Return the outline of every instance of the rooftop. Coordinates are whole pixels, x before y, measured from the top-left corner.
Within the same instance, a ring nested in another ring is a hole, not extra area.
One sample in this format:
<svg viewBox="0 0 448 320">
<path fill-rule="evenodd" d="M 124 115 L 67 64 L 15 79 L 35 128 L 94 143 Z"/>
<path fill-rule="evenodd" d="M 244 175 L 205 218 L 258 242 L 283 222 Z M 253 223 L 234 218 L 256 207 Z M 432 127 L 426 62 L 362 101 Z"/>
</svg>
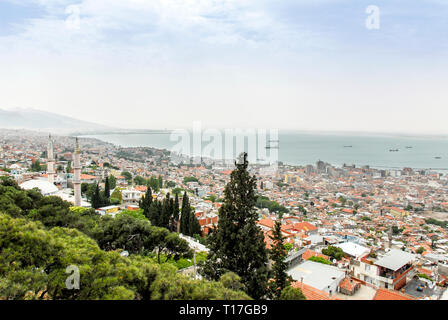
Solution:
<svg viewBox="0 0 448 320">
<path fill-rule="evenodd" d="M 375 265 L 379 266 L 395 271 L 412 261 L 415 257 L 415 255 L 401 250 L 393 249 L 392 249 L 382 257 L 375 262 Z"/>
</svg>

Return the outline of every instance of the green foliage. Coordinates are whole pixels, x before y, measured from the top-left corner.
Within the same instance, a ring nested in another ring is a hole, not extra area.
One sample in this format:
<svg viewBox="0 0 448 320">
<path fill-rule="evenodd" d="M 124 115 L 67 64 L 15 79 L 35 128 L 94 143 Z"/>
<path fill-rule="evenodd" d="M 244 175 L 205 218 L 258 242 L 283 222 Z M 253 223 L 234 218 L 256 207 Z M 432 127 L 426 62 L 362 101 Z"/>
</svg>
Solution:
<svg viewBox="0 0 448 320">
<path fill-rule="evenodd" d="M 421 247 L 419 247 L 416 251 L 417 254 L 423 254 L 421 253 L 425 252 L 425 248 Z"/>
<path fill-rule="evenodd" d="M 270 238 L 272 241 L 272 247 L 269 253 L 270 258 L 273 262 L 272 269 L 272 278 L 269 283 L 269 293 L 270 297 L 274 299 L 279 300 L 282 292 L 284 288 L 290 285 L 292 279 L 286 272 L 289 265 L 284 261 L 287 255 L 287 251 L 284 246 L 284 242 L 285 238 L 282 233 L 281 228 L 281 214 L 279 218 L 276 222 L 274 227 L 273 234 Z"/>
<path fill-rule="evenodd" d="M 308 260 L 324 264 L 328 264 L 328 265 L 332 263 L 326 259 L 322 257 L 314 256 L 313 256 L 308 259 Z"/>
<path fill-rule="evenodd" d="M 122 198 L 121 188 L 114 188 L 116 189 L 112 192 L 111 197 L 111 201 L 112 203 L 112 199 L 118 199 L 121 204 Z"/>
<path fill-rule="evenodd" d="M 40 222 L 32 222 L 25 219 L 14 219 L 7 215 L 0 213 L 0 299 L 74 299 L 85 300 L 162 299 L 248 299 L 244 293 L 225 288 L 223 283 L 193 280 L 175 272 L 176 267 L 153 264 L 150 258 L 139 256 L 121 257 L 119 253 L 102 251 L 94 241 L 76 230 L 57 227 L 47 231 Z M 67 266 L 76 266 L 80 273 L 80 288 L 76 290 L 67 290 L 65 281 L 69 275 L 66 271 Z"/>
<path fill-rule="evenodd" d="M 195 177 L 192 176 L 188 177 L 184 177 L 184 182 L 185 184 L 189 182 L 198 182 L 198 179 Z"/>
<path fill-rule="evenodd" d="M 131 179 L 132 181 L 132 174 L 130 172 L 124 171 L 120 173 L 122 174 L 121 175 L 125 177 L 125 179 L 129 182 Z"/>
<path fill-rule="evenodd" d="M 269 273 L 267 268 L 268 256 L 263 233 L 256 224 L 258 217 L 255 207 L 257 197 L 255 193 L 256 187 L 256 176 L 250 176 L 248 169 L 247 154 L 243 154 L 244 158 L 242 163 L 235 163 L 236 169 L 231 173 L 230 181 L 225 188 L 225 200 L 219 211 L 218 227 L 209 236 L 208 243 L 210 251 L 207 262 L 202 267 L 201 273 L 210 279 L 218 280 L 224 274 L 230 271 L 240 276 L 249 296 L 258 299 L 265 297 L 267 292 L 267 284 Z"/>
<path fill-rule="evenodd" d="M 201 234 L 201 227 L 195 215 L 195 210 L 190 205 L 189 198 L 186 192 L 184 192 L 182 203 L 181 215 L 180 222 L 180 232 L 185 235 L 192 236 L 192 237 L 196 234 Z"/>
<path fill-rule="evenodd" d="M 428 280 L 433 281 L 431 277 L 426 274 L 421 273 L 416 275 L 420 278 L 423 278 Z"/>
<path fill-rule="evenodd" d="M 117 180 L 115 176 L 114 175 L 110 175 L 108 178 L 109 182 L 109 185 L 111 190 L 116 188 L 116 184 Z"/>
<path fill-rule="evenodd" d="M 299 288 L 295 288 L 291 286 L 289 286 L 284 289 L 283 290 L 280 297 L 280 300 L 306 300 L 306 298 L 302 292 Z"/>
<path fill-rule="evenodd" d="M 279 205 L 278 202 L 269 200 L 268 198 L 263 196 L 259 196 L 257 199 L 256 203 L 256 207 L 261 208 L 267 208 L 272 214 L 272 212 L 281 213 L 288 213 L 289 211 L 288 209 L 283 206 Z"/>
<path fill-rule="evenodd" d="M 241 281 L 241 277 L 240 277 L 236 274 L 233 272 L 226 272 L 228 273 L 223 274 L 220 279 L 219 281 L 222 283 L 225 288 L 236 291 L 245 291 L 246 289 L 244 285 Z"/>
<path fill-rule="evenodd" d="M 341 260 L 344 256 L 345 255 L 342 249 L 334 246 L 328 246 L 328 248 L 324 249 L 322 249 L 322 254 L 329 256 L 337 260 L 337 261 Z"/>
<path fill-rule="evenodd" d="M 425 221 L 427 224 L 431 224 L 443 227 L 443 228 L 447 228 L 448 224 L 448 221 L 442 221 L 432 218 L 427 218 L 429 219 L 425 219 Z"/>
<path fill-rule="evenodd" d="M 31 166 L 30 169 L 33 172 L 39 172 L 43 171 L 45 167 L 41 165 L 39 160 L 38 159 L 34 161 Z"/>
<path fill-rule="evenodd" d="M 147 217 L 143 214 L 143 210 L 141 209 L 137 210 L 123 210 L 116 215 L 116 216 L 127 215 L 132 217 L 135 219 L 141 220 L 148 221 Z"/>
<path fill-rule="evenodd" d="M 284 245 L 283 245 L 286 251 L 289 252 L 293 247 L 294 246 L 290 243 L 284 243 Z"/>
</svg>

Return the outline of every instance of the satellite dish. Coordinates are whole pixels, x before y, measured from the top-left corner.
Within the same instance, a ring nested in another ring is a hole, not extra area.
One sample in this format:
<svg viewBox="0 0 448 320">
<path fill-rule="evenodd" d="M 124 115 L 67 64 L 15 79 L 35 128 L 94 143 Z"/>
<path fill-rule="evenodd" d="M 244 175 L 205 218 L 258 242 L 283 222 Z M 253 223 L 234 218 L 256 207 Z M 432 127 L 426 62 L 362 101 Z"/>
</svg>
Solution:
<svg viewBox="0 0 448 320">
<path fill-rule="evenodd" d="M 119 254 L 123 257 L 128 257 L 129 256 L 129 252 L 128 251 L 124 251 Z"/>
<path fill-rule="evenodd" d="M 338 261 L 335 259 L 333 259 L 332 262 L 335 263 Z"/>
</svg>

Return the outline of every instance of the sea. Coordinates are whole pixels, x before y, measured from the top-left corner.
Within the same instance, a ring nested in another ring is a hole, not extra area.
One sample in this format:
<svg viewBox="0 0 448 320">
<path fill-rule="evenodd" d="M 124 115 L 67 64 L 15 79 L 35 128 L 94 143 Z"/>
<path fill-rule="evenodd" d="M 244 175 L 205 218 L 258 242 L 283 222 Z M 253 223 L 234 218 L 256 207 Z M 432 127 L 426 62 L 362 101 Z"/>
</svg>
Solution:
<svg viewBox="0 0 448 320">
<path fill-rule="evenodd" d="M 400 169 L 407 167 L 417 170 L 422 169 L 448 173 L 448 137 L 438 136 L 419 136 L 384 134 L 322 133 L 315 133 L 288 131 L 278 131 L 274 141 L 266 137 L 266 147 L 275 149 L 278 154 L 278 160 L 286 164 L 297 165 L 303 165 L 314 164 L 319 160 L 329 163 L 337 167 L 345 164 L 350 165 L 362 166 L 367 165 L 373 168 Z M 109 134 L 105 133 L 86 136 L 124 147 L 152 147 L 160 149 L 172 150 L 178 142 L 171 134 L 161 133 L 131 133 L 121 134 L 113 133 Z M 202 142 L 204 147 L 209 142 Z M 190 131 L 191 138 L 194 139 Z"/>
</svg>

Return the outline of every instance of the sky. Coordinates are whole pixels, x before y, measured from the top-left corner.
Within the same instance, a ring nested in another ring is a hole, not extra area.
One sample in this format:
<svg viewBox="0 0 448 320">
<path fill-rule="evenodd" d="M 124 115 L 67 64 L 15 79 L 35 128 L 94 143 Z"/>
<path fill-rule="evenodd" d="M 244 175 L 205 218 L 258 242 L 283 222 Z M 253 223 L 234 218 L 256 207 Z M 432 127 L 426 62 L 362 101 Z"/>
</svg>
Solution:
<svg viewBox="0 0 448 320">
<path fill-rule="evenodd" d="M 448 0 L 141 0 L 0 0 L 0 108 L 33 108 L 113 126 L 150 129 L 177 128 L 191 128 L 196 120 L 204 127 L 219 128 L 265 128 L 324 131 L 357 131 L 428 134 L 447 134 L 448 100 Z M 378 22 L 378 28 L 366 28 L 366 20 Z M 375 15 L 366 9 L 375 5 Z"/>
</svg>

